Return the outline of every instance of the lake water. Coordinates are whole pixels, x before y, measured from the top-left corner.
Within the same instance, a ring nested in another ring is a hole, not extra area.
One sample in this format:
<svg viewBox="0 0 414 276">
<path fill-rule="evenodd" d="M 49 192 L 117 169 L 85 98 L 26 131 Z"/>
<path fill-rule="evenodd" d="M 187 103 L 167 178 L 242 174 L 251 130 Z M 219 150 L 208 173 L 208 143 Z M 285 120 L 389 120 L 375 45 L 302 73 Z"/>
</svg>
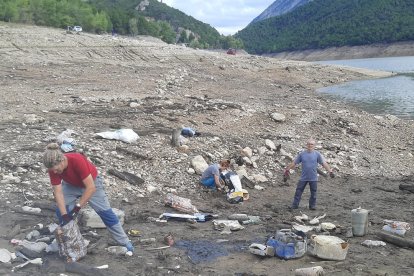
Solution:
<svg viewBox="0 0 414 276">
<path fill-rule="evenodd" d="M 392 114 L 405 119 L 414 119 L 414 56 L 407 57 L 374 58 L 366 59 L 340 60 L 326 61 L 316 62 L 320 64 L 333 64 L 393 72 L 398 75 L 386 78 L 349 82 L 342 84 L 319 89 L 318 92 L 326 94 L 335 99 L 346 102 L 359 107 L 368 112 L 381 115 Z"/>
</svg>

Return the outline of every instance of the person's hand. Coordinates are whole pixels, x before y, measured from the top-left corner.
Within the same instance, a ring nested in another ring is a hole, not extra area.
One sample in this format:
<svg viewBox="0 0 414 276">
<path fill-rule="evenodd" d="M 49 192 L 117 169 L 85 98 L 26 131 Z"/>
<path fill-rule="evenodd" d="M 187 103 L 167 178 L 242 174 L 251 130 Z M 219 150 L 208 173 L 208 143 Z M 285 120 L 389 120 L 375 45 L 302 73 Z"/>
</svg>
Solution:
<svg viewBox="0 0 414 276">
<path fill-rule="evenodd" d="M 80 205 L 76 204 L 74 208 L 69 212 L 69 214 L 72 218 L 72 219 L 76 217 L 78 214 L 81 208 Z"/>
<path fill-rule="evenodd" d="M 290 176 L 290 172 L 287 168 L 284 172 L 283 179 L 284 182 L 288 182 L 286 181 L 288 180 Z"/>
<path fill-rule="evenodd" d="M 329 171 L 329 176 L 332 178 L 336 177 L 335 176 L 334 172 L 332 170 L 330 173 Z"/>
<path fill-rule="evenodd" d="M 62 215 L 62 221 L 60 225 L 63 226 L 67 224 L 72 220 L 73 220 L 73 217 L 69 214 L 66 214 Z"/>
</svg>

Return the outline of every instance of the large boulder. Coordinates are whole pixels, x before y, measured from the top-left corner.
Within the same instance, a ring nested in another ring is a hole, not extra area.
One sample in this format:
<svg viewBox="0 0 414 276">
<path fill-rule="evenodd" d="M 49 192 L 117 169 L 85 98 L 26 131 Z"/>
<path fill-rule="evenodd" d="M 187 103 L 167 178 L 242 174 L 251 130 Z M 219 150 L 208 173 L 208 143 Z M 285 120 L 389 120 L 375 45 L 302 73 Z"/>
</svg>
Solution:
<svg viewBox="0 0 414 276">
<path fill-rule="evenodd" d="M 82 224 L 87 227 L 96 228 L 106 228 L 106 227 L 99 215 L 92 209 L 90 208 L 86 208 L 81 210 L 81 212 Z M 124 211 L 114 208 L 112 208 L 112 209 L 122 225 L 124 224 L 124 221 L 125 215 Z"/>
<path fill-rule="evenodd" d="M 207 163 L 201 155 L 196 155 L 191 161 L 191 165 L 194 169 L 196 173 L 200 175 L 208 168 L 208 164 Z"/>
</svg>

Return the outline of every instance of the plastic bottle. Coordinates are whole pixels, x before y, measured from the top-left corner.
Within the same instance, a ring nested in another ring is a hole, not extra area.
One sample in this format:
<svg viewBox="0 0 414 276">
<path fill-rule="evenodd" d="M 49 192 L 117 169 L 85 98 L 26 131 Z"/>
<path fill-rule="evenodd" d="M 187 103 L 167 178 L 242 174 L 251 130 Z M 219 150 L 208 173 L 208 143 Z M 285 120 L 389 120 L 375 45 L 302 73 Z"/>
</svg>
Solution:
<svg viewBox="0 0 414 276">
<path fill-rule="evenodd" d="M 320 266 L 317 266 L 313 267 L 304 268 L 296 269 L 295 272 L 295 276 L 317 276 L 324 275 L 324 271 L 322 267 Z"/>
<path fill-rule="evenodd" d="M 111 246 L 107 248 L 108 252 L 109 252 L 116 255 L 125 255 L 128 251 L 126 247 L 122 246 Z"/>
<path fill-rule="evenodd" d="M 361 208 L 360 206 L 359 208 L 351 210 L 351 217 L 352 231 L 354 236 L 363 236 L 367 233 L 368 229 L 368 215 L 369 211 Z"/>
</svg>

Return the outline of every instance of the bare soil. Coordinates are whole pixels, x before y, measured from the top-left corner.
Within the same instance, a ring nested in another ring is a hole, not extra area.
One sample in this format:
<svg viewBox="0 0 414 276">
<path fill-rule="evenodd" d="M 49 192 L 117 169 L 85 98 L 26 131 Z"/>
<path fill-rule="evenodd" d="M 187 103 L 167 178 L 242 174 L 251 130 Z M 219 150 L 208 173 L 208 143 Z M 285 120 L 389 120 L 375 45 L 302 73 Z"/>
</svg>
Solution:
<svg viewBox="0 0 414 276">
<path fill-rule="evenodd" d="M 168 45 L 148 37 L 129 38 L 87 34 L 69 34 L 64 30 L 0 23 L 0 137 L 2 145 L 0 149 L 0 247 L 14 252 L 15 248 L 9 243 L 12 238 L 22 239 L 38 223 L 55 223 L 53 195 L 46 172 L 40 161 L 45 146 L 67 128 L 76 131 L 77 150 L 83 150 L 98 167 L 106 182 L 106 187 L 112 206 L 125 211 L 125 230 L 138 229 L 142 237 L 130 237 L 137 247 L 133 257 L 111 255 L 104 249 L 113 243 L 105 229 L 97 230 L 98 236 L 89 235 L 90 230 L 82 226 L 82 231 L 91 242 L 89 253 L 80 263 L 92 266 L 108 264 L 107 274 L 128 275 L 293 275 L 296 268 L 320 265 L 328 275 L 414 275 L 413 250 L 389 244 L 379 248 L 368 248 L 361 245 L 365 239 L 377 240 L 376 232 L 381 230 L 385 218 L 413 223 L 413 194 L 398 189 L 400 184 L 413 184 L 413 123 L 390 115 L 374 115 L 323 97 L 316 92 L 317 88 L 353 80 L 385 76 L 389 73 L 246 55 L 229 55 Z M 286 261 L 273 257 L 261 258 L 248 252 L 248 246 L 254 242 L 263 242 L 279 229 L 290 225 L 301 211 L 312 217 L 326 213 L 324 221 L 334 223 L 339 230 L 332 234 L 350 242 L 347 258 L 343 261 L 326 261 L 307 255 L 302 258 Z M 265 189 L 246 187 L 251 199 L 240 204 L 229 204 L 223 194 L 205 189 L 198 184 L 199 176 L 191 172 L 191 159 L 200 154 L 210 163 L 226 158 L 236 159 L 247 146 L 253 150 L 252 163 L 235 169 L 243 169 L 251 181 Z M 307 210 L 309 191 L 305 190 L 299 211 L 289 212 L 286 207 L 291 203 L 299 173 L 295 172 L 287 183 L 283 183 L 281 175 L 285 166 L 302 149 L 309 136 L 318 140 L 318 148 L 336 170 L 336 178 L 321 178 L 318 190 L 318 210 Z M 176 212 L 164 204 L 163 198 L 169 191 L 190 199 L 200 211 L 216 214 L 223 220 L 230 214 L 243 213 L 262 217 L 259 225 L 246 225 L 245 229 L 226 235 L 214 229 L 212 222 L 198 223 L 175 221 L 160 224 L 151 220 L 166 212 Z M 40 268 L 32 265 L 13 273 L 10 268 L 16 264 L 0 264 L 0 275 L 77 275 L 65 272 L 63 263 L 56 254 L 43 254 L 44 265 Z M 360 206 L 370 211 L 368 236 L 345 238 L 345 232 L 351 225 L 351 210 Z M 132 128 L 140 137 L 136 143 L 128 144 L 113 140 L 96 139 L 95 133 L 118 128 Z M 192 127 L 201 132 L 201 136 L 183 141 L 188 148 L 173 148 L 170 143 L 172 129 L 184 126 Z M 142 178 L 145 183 L 134 185 L 107 173 L 109 169 L 130 172 Z M 43 208 L 40 215 L 23 214 L 20 210 L 24 204 Z M 165 246 L 163 238 L 170 232 L 176 244 L 166 249 L 153 249 Z M 281 146 L 281 151 L 265 149 L 266 138 Z M 276 123 L 270 115 L 277 112 L 285 115 L 286 121 Z M 140 239 L 155 238 L 155 242 L 145 245 Z M 413 240 L 413 233 L 409 231 L 405 237 Z"/>
</svg>

